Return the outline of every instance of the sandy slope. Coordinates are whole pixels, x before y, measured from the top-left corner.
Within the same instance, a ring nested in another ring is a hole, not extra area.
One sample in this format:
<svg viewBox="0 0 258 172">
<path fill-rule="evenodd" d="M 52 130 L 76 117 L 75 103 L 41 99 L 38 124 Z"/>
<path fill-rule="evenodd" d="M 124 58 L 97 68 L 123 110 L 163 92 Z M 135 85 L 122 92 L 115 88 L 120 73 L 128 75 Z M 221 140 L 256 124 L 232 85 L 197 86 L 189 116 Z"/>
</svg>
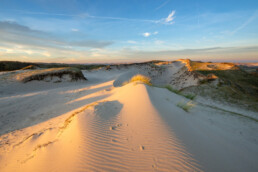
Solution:
<svg viewBox="0 0 258 172">
<path fill-rule="evenodd" d="M 58 88 L 48 82 L 43 88 L 34 88 L 38 83 L 32 83 L 25 85 L 34 91 L 24 89 L 17 93 L 13 89 L 18 85 L 10 85 L 7 90 L 11 93 L 1 96 L 0 101 L 2 119 L 9 120 L 8 124 L 2 125 L 6 121 L 1 120 L 0 153 L 0 171 L 257 171 L 258 147 L 257 123 L 248 119 L 237 117 L 227 113 L 198 104 L 188 113 L 176 106 L 177 102 L 188 100 L 165 89 L 132 83 L 121 87 L 112 84 L 128 77 L 128 70 L 114 70 L 109 72 L 101 71 L 84 72 L 89 81 L 77 84 L 65 83 L 60 83 Z M 9 119 L 8 115 L 13 115 Z"/>
</svg>

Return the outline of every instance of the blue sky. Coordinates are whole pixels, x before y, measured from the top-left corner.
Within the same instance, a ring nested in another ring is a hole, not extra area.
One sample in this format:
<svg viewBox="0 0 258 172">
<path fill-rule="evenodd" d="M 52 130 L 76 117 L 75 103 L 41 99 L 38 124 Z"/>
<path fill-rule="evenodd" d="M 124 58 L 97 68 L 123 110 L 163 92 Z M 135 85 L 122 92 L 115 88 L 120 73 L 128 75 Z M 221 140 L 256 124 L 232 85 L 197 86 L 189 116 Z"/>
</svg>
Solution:
<svg viewBox="0 0 258 172">
<path fill-rule="evenodd" d="M 189 58 L 194 60 L 213 61 L 258 61 L 258 0 L 220 0 L 214 1 L 194 0 L 184 0 L 180 1 L 168 0 L 83 0 L 85 1 L 71 0 L 1 0 L 0 4 L 0 60 L 11 60 L 45 62 L 84 63 L 128 62 L 152 60 L 174 60 L 180 58 Z"/>
</svg>

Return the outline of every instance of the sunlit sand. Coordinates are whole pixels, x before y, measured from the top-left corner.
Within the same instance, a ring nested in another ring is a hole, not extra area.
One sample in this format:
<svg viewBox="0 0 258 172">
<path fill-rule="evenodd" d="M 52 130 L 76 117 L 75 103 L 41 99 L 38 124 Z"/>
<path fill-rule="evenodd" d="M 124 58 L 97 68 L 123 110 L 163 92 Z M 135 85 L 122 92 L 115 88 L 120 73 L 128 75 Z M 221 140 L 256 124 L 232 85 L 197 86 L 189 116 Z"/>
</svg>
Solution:
<svg viewBox="0 0 258 172">
<path fill-rule="evenodd" d="M 171 63 L 155 64 L 164 68 L 163 74 L 154 66 L 142 65 L 116 68 L 114 67 L 110 70 L 100 69 L 82 72 L 87 80 L 72 82 L 64 80 L 56 83 L 36 80 L 25 83 L 16 80 L 15 73 L 1 73 L 1 91 L 5 93 L 0 98 L 1 119 L 0 132 L 0 172 L 21 171 L 41 172 L 52 171 L 257 171 L 258 149 L 258 127 L 257 122 L 250 119 L 256 116 L 254 112 L 243 110 L 246 116 L 241 117 L 233 115 L 234 109 L 230 107 L 217 105 L 217 108 L 212 108 L 212 100 L 190 100 L 182 94 L 177 94 L 161 86 L 173 81 L 173 88 L 179 89 L 197 85 L 204 76 L 195 76 L 187 66 L 187 62 L 181 60 Z M 187 111 L 177 105 L 181 102 L 186 103 L 190 101 L 194 104 Z M 227 65 L 223 70 L 230 70 L 233 66 Z M 20 70 L 17 75 L 22 75 Z"/>
</svg>

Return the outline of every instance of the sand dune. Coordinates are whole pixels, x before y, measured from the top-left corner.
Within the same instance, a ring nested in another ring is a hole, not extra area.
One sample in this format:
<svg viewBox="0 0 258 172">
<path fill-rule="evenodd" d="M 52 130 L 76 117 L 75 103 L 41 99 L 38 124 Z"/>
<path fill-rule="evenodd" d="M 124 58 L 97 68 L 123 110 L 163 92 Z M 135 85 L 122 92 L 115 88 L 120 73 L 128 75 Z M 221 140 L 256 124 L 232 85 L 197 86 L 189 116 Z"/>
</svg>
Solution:
<svg viewBox="0 0 258 172">
<path fill-rule="evenodd" d="M 188 102 L 189 100 L 166 89 L 149 86 L 139 82 L 128 83 L 122 87 L 121 83 L 134 75 L 133 70 L 115 69 L 108 72 L 103 70 L 83 72 L 89 81 L 78 83 L 60 83 L 58 88 L 52 83 L 33 82 L 26 85 L 32 89 L 35 84 L 45 84 L 44 88 L 35 88 L 33 92 L 25 89 L 17 94 L 12 93 L 12 84 L 9 89 L 11 93 L 0 98 L 2 118 L 11 120 L 7 124 L 1 125 L 0 148 L 0 171 L 114 171 L 258 171 L 257 161 L 258 157 L 257 123 L 247 119 L 233 116 L 228 112 L 224 112 L 195 102 L 196 106 L 187 112 L 177 106 L 177 102 Z M 12 119 L 7 117 L 12 108 L 16 111 L 12 113 Z M 174 73 L 178 72 L 171 67 L 166 72 Z M 14 109 L 13 102 L 18 109 Z M 175 69 L 181 68 L 175 65 Z M 29 109 L 35 109 L 32 113 Z"/>
</svg>

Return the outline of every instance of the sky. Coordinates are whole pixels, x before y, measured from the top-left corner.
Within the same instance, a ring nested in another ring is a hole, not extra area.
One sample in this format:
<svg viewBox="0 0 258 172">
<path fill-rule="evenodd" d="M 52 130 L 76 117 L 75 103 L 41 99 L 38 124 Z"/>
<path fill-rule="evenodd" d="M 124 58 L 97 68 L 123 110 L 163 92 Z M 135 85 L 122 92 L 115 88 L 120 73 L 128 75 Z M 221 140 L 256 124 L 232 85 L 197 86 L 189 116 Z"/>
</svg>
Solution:
<svg viewBox="0 0 258 172">
<path fill-rule="evenodd" d="M 79 63 L 116 63 L 139 62 L 151 60 L 174 60 L 183 58 L 193 59 L 191 60 L 234 62 L 258 62 L 258 0 L 218 0 L 214 1 L 200 0 L 183 0 L 179 1 L 171 0 L 0 0 L 0 60 L 36 62 Z"/>
</svg>

